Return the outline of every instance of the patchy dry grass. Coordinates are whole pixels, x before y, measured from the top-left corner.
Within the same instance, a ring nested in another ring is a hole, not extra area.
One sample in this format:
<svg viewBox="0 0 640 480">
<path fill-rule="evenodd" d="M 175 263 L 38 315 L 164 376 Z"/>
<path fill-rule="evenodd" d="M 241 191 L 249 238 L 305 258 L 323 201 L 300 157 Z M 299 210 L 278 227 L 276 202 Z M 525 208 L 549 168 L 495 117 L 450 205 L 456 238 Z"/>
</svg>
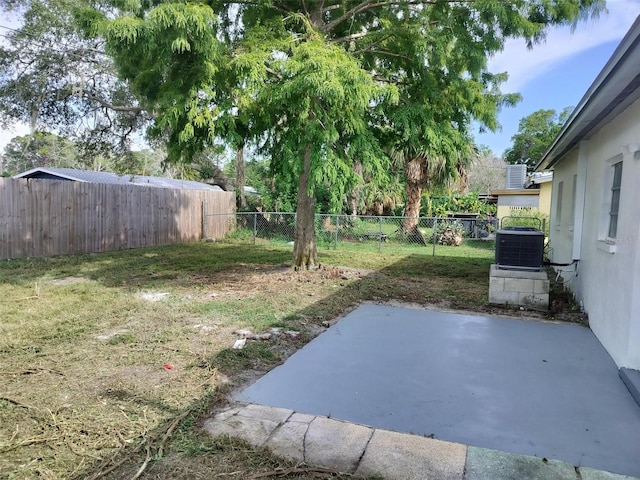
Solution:
<svg viewBox="0 0 640 480">
<path fill-rule="evenodd" d="M 325 472 L 296 470 L 292 464 L 232 439 L 211 439 L 198 429 L 198 419 L 225 403 L 229 392 L 278 364 L 341 315 L 363 301 L 393 301 L 490 312 L 486 302 L 492 250 L 484 244 L 468 247 L 464 256 L 432 256 L 428 254 L 357 253 L 329 249 L 321 252 L 322 269 L 317 272 L 293 272 L 289 267 L 290 247 L 220 243 L 187 245 L 95 255 L 2 261 L 0 267 L 0 472 L 1 478 L 246 478 L 273 470 L 284 474 L 280 478 L 344 478 Z M 249 342 L 244 350 L 231 350 L 240 327 L 263 333 L 275 327 L 301 332 L 298 336 L 278 335 L 266 340 Z"/>
</svg>

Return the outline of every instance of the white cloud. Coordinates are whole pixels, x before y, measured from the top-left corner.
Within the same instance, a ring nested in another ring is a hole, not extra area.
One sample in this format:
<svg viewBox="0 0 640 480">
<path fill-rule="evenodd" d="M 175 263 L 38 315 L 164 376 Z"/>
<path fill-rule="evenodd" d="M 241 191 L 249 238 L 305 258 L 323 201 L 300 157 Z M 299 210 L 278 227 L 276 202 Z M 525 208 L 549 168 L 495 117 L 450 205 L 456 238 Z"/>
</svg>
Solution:
<svg viewBox="0 0 640 480">
<path fill-rule="evenodd" d="M 492 58 L 489 63 L 489 70 L 496 73 L 507 71 L 510 79 L 500 89 L 505 92 L 514 92 L 521 91 L 524 86 L 541 74 L 546 72 L 559 62 L 573 55 L 605 43 L 622 39 L 640 12 L 640 0 L 610 0 L 607 5 L 608 13 L 603 13 L 597 18 L 581 22 L 573 32 L 567 26 L 550 31 L 545 42 L 536 46 L 531 50 L 527 50 L 524 40 L 511 40 L 507 42 L 504 51 Z"/>
</svg>

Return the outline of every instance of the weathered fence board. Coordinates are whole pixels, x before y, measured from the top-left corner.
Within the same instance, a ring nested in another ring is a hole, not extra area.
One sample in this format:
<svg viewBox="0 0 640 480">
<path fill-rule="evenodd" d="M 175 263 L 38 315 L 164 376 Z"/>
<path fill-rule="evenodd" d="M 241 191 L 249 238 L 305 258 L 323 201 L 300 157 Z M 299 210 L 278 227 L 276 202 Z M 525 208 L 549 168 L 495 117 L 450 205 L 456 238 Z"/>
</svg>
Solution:
<svg viewBox="0 0 640 480">
<path fill-rule="evenodd" d="M 235 213 L 235 195 L 231 192 L 200 190 L 182 190 L 129 185 L 98 184 L 51 180 L 0 179 L 0 259 L 97 252 L 191 242 L 210 237 L 213 231 L 218 239 L 226 234 L 227 222 L 213 222 L 203 219 L 203 212 L 227 214 Z M 204 226 L 210 226 L 214 230 L 204 231 Z"/>
</svg>

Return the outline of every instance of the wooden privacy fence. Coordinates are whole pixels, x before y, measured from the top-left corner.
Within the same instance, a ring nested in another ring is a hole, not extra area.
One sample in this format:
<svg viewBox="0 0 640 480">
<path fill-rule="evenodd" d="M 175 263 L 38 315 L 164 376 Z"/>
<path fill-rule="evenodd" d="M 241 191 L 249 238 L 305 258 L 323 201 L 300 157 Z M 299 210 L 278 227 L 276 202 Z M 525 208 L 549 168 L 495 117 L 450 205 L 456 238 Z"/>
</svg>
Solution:
<svg viewBox="0 0 640 480">
<path fill-rule="evenodd" d="M 203 210 L 230 213 L 235 213 L 235 196 L 233 192 L 206 190 L 183 190 L 132 185 L 100 184 L 51 180 L 0 179 L 0 259 L 100 252 L 122 249 L 139 248 L 197 241 L 210 236 L 204 228 Z M 207 228 L 222 233 L 227 226 L 227 222 L 219 218 L 223 225 L 215 224 L 213 219 L 206 220 Z"/>
</svg>

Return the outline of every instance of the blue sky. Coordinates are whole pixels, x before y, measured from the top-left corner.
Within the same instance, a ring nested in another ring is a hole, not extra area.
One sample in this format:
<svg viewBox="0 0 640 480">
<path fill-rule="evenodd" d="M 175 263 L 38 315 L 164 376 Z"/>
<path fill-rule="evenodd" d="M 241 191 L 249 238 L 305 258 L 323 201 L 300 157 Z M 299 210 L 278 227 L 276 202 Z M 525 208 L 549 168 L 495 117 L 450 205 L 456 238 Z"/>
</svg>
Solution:
<svg viewBox="0 0 640 480">
<path fill-rule="evenodd" d="M 554 109 L 560 112 L 564 107 L 576 105 L 598 74 L 636 18 L 640 15 L 640 0 L 607 0 L 608 13 L 579 24 L 573 33 L 569 28 L 554 29 L 548 34 L 546 42 L 528 50 L 522 40 L 508 41 L 504 51 L 490 60 L 489 70 L 496 73 L 505 71 L 509 72 L 509 80 L 502 87 L 503 92 L 519 92 L 524 98 L 515 108 L 504 109 L 498 117 L 502 127 L 499 132 L 482 134 L 475 132 L 476 143 L 489 146 L 496 155 L 501 155 L 511 144 L 511 137 L 517 132 L 519 120 L 539 109 Z M 17 125 L 12 131 L 0 131 L 0 152 L 12 137 L 29 133 L 25 126 Z M 0 25 L 16 25 L 6 17 L 0 21 Z"/>
<path fill-rule="evenodd" d="M 640 0 L 608 0 L 607 5 L 608 13 L 579 24 L 573 33 L 567 28 L 557 29 L 550 32 L 545 43 L 528 50 L 523 41 L 510 41 L 502 53 L 490 60 L 489 71 L 496 72 L 508 71 L 510 80 L 501 88 L 503 92 L 519 92 L 524 98 L 515 108 L 506 108 L 498 115 L 502 127 L 501 131 L 494 133 L 475 134 L 476 143 L 489 146 L 496 155 L 501 155 L 511 144 L 511 137 L 517 132 L 519 120 L 539 109 L 554 109 L 559 112 L 565 107 L 576 105 L 594 80 L 634 21 L 640 13 Z"/>
</svg>

